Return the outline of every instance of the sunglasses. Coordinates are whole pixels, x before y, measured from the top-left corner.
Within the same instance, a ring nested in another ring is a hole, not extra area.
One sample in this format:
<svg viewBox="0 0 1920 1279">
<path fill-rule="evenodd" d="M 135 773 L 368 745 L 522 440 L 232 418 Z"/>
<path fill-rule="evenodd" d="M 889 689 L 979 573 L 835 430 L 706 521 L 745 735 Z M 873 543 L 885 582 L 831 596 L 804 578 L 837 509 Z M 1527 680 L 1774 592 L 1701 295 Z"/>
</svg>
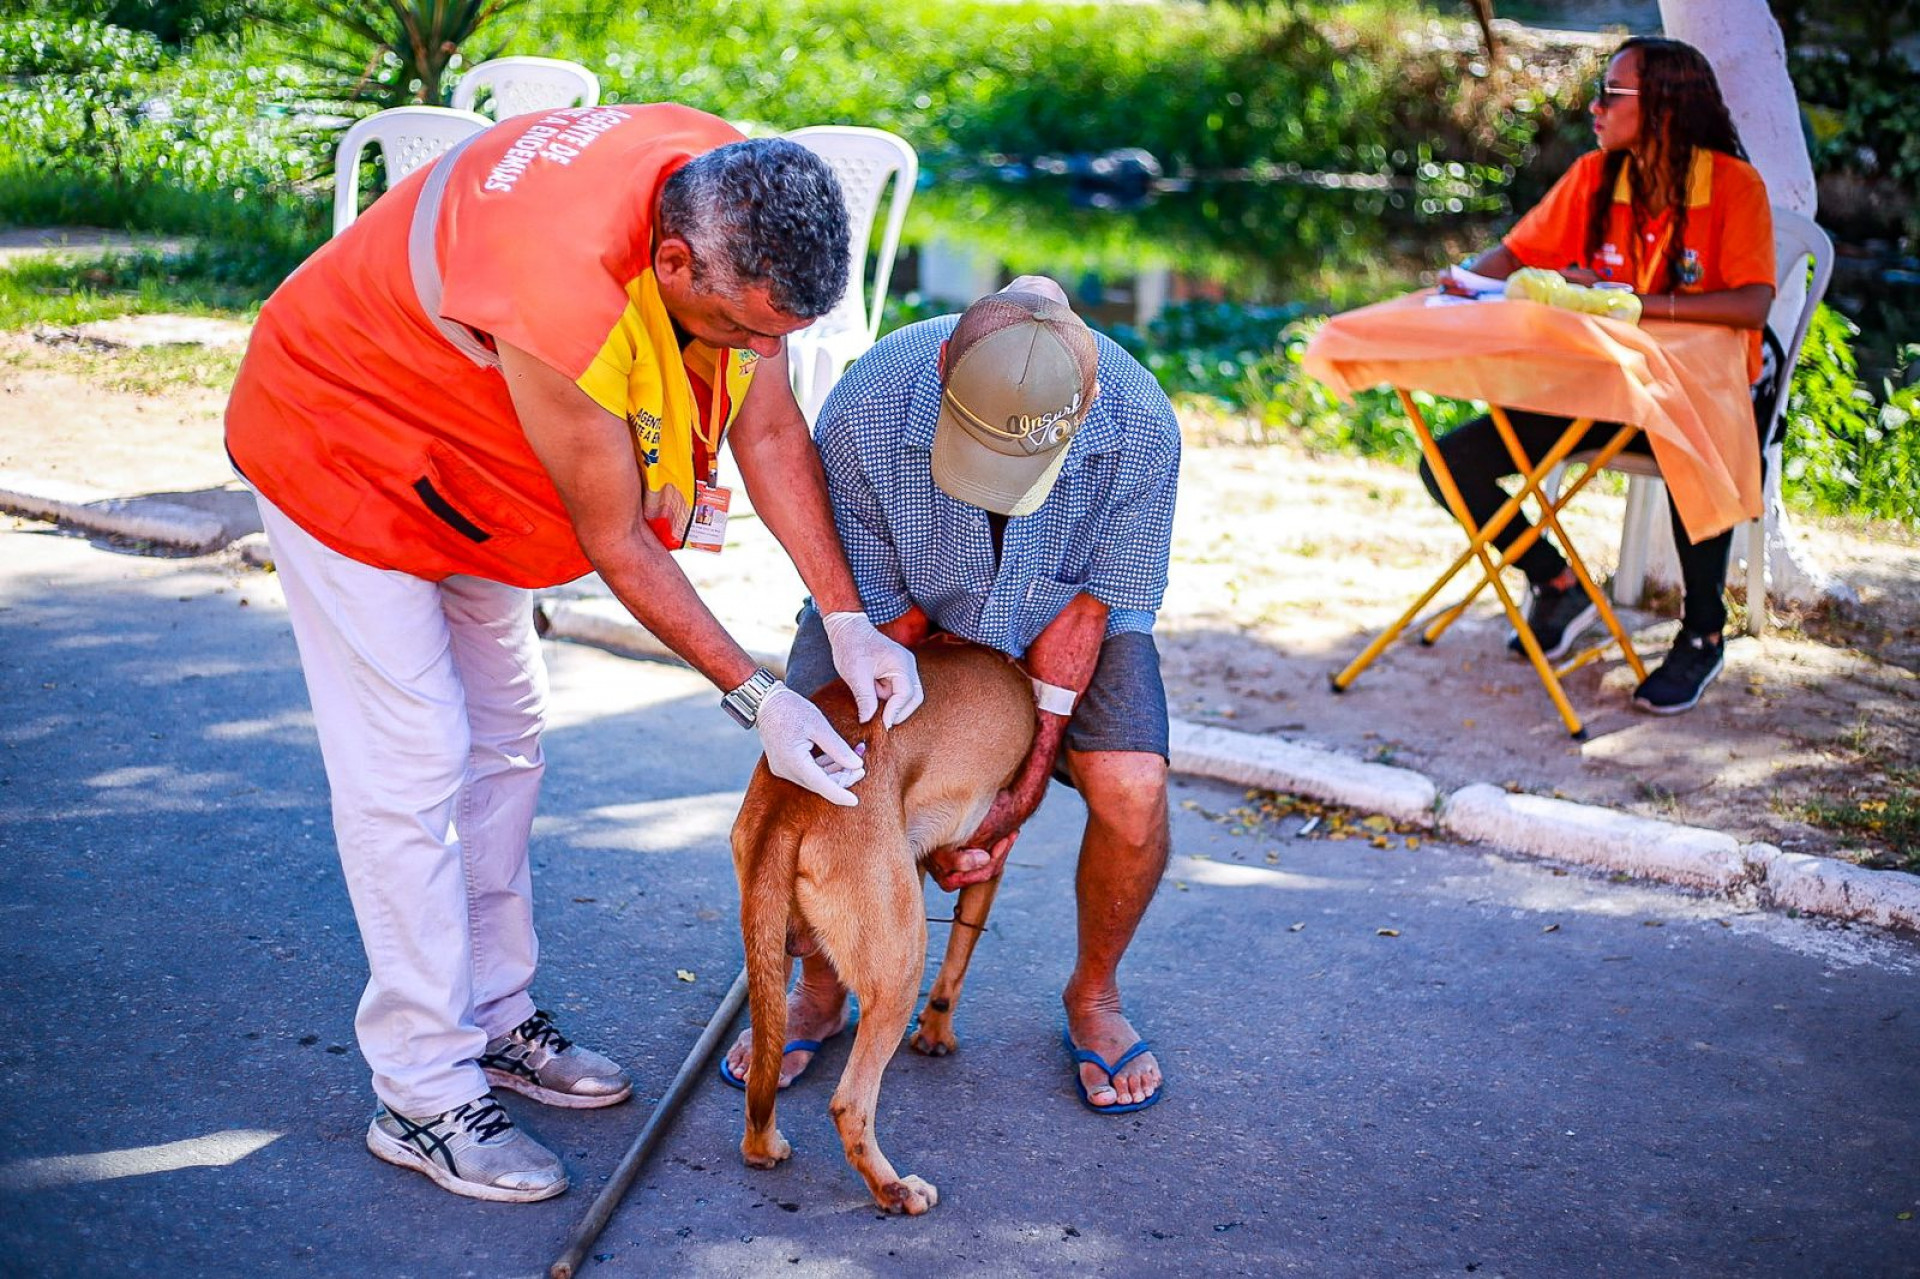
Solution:
<svg viewBox="0 0 1920 1279">
<path fill-rule="evenodd" d="M 1603 80 L 1596 83 L 1594 87 L 1594 98 L 1597 104 L 1604 108 L 1615 105 L 1616 100 L 1625 97 L 1638 97 L 1641 90 L 1609 84 Z"/>
</svg>

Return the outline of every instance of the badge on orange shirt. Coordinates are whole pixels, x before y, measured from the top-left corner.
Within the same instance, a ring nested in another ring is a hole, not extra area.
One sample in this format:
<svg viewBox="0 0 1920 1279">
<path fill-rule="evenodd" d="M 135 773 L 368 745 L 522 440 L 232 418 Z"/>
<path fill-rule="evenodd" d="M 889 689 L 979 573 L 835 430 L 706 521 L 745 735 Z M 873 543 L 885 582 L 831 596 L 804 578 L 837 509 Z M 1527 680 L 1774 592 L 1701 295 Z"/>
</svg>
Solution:
<svg viewBox="0 0 1920 1279">
<path fill-rule="evenodd" d="M 686 547 L 718 554 L 723 548 L 731 498 L 730 489 L 699 482 L 696 487 L 693 515 L 685 541 Z"/>
</svg>

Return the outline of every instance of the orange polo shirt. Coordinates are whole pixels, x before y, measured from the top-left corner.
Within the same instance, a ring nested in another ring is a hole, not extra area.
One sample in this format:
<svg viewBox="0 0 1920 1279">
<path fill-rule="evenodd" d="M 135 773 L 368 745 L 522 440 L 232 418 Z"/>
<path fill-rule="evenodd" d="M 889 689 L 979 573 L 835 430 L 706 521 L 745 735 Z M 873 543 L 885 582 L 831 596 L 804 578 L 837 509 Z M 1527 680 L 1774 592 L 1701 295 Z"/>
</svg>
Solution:
<svg viewBox="0 0 1920 1279">
<path fill-rule="evenodd" d="M 1605 152 L 1583 155 L 1502 241 L 1525 266 L 1559 270 L 1570 264 L 1592 270 L 1603 279 L 1631 284 L 1639 294 L 1668 292 L 1668 266 L 1674 251 L 1671 208 L 1647 222 L 1636 235 L 1632 223 L 1632 188 L 1624 168 L 1613 190 L 1606 237 L 1597 252 L 1589 257 L 1585 244 L 1589 214 L 1602 179 Z M 1770 204 L 1763 181 L 1752 165 L 1725 153 L 1696 148 L 1687 181 L 1687 221 L 1680 253 L 1682 293 L 1725 291 L 1753 284 L 1777 285 Z M 1758 378 L 1761 368 L 1761 335 L 1756 329 L 1748 335 L 1748 381 Z"/>
<path fill-rule="evenodd" d="M 455 347 L 422 310 L 412 277 L 408 235 L 430 166 L 401 181 L 287 279 L 263 307 L 228 406 L 226 443 L 237 468 L 263 495 L 324 544 L 361 562 L 435 580 L 463 573 L 527 587 L 558 584 L 590 571 L 558 492 L 527 441 L 499 369 L 478 365 Z M 721 119 L 673 105 L 615 105 L 526 114 L 490 127 L 453 160 L 432 244 L 443 282 L 440 315 L 470 329 L 484 345 L 513 344 L 566 376 L 628 427 L 642 484 L 642 515 L 667 547 L 678 547 L 690 520 L 694 487 L 749 386 L 757 356 L 693 343 L 683 350 L 652 271 L 654 215 L 661 186 L 691 158 L 741 137 Z"/>
</svg>

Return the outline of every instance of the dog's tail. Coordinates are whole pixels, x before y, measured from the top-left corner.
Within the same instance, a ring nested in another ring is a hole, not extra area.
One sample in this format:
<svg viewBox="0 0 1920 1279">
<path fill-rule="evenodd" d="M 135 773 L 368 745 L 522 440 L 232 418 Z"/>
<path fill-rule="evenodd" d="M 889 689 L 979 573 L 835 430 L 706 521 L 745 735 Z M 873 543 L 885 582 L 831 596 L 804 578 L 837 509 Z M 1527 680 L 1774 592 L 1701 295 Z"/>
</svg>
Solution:
<svg viewBox="0 0 1920 1279">
<path fill-rule="evenodd" d="M 754 868 L 754 883 L 742 882 L 741 916 L 753 1034 L 753 1051 L 747 1089 L 748 1130 L 759 1131 L 771 1123 L 786 1040 L 787 982 L 790 966 L 787 945 L 792 893 L 800 847 L 800 833 L 793 823 L 768 819 L 764 811 L 754 829 L 744 831 L 737 825 L 734 834 L 736 864 Z M 760 845 L 757 850 L 742 846 L 743 841 Z"/>
</svg>

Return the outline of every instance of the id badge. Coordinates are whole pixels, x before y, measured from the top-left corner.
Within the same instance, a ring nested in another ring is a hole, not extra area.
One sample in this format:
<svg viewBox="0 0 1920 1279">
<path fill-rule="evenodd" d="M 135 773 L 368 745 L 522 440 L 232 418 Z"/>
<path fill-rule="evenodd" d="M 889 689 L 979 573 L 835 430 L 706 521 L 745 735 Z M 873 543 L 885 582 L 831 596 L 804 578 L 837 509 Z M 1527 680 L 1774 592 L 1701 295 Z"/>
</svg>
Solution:
<svg viewBox="0 0 1920 1279">
<path fill-rule="evenodd" d="M 685 542 L 689 548 L 718 554 L 723 548 L 731 498 L 731 489 L 698 482 L 695 490 L 693 516 Z"/>
</svg>

